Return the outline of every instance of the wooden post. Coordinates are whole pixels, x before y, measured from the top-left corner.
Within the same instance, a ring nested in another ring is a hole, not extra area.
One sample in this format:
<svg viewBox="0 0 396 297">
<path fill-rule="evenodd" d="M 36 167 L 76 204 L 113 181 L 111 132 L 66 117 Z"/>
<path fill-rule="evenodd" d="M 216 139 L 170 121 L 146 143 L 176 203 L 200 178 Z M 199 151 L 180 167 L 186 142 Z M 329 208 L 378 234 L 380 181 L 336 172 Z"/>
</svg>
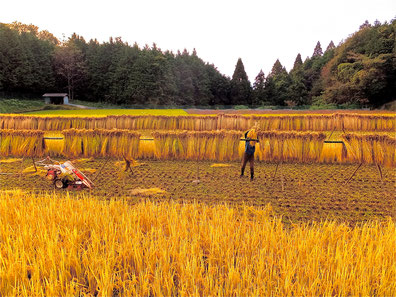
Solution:
<svg viewBox="0 0 396 297">
<path fill-rule="evenodd" d="M 19 179 L 21 182 L 22 177 L 23 165 L 24 158 L 22 158 L 20 166 L 20 172 Z"/>
<path fill-rule="evenodd" d="M 107 163 L 109 159 L 110 158 L 106 158 L 106 160 L 103 165 L 102 165 L 100 169 L 92 180 L 92 182 L 96 179 L 103 168 L 104 168 Z"/>
<path fill-rule="evenodd" d="M 284 180 L 282 172 L 281 173 L 281 184 L 282 192 L 284 192 Z"/>
<path fill-rule="evenodd" d="M 360 163 L 359 165 L 350 177 L 345 183 L 346 184 L 351 180 L 358 170 L 362 165 L 364 163 Z"/>
<path fill-rule="evenodd" d="M 381 164 L 376 163 L 377 168 L 380 176 L 381 180 L 383 179 L 382 171 L 380 165 Z"/>
<path fill-rule="evenodd" d="M 33 157 L 32 158 L 33 165 L 35 169 L 35 172 L 37 172 L 37 168 Z"/>
<path fill-rule="evenodd" d="M 276 176 L 276 172 L 277 174 L 278 167 L 280 163 L 279 161 L 276 165 L 275 173 L 274 174 L 273 178 L 277 177 Z"/>
<path fill-rule="evenodd" d="M 331 137 L 336 128 L 335 126 L 331 133 L 328 139 L 326 140 L 330 140 Z"/>
</svg>

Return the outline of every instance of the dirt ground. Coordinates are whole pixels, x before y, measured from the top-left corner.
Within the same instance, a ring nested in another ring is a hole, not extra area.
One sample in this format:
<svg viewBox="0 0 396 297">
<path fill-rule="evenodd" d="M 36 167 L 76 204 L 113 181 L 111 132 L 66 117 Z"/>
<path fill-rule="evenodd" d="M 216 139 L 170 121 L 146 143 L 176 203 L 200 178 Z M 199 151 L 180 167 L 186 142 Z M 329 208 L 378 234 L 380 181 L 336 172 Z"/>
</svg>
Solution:
<svg viewBox="0 0 396 297">
<path fill-rule="evenodd" d="M 174 200 L 186 202 L 225 203 L 237 206 L 243 204 L 262 206 L 270 203 L 276 214 L 282 215 L 285 222 L 293 222 L 313 220 L 336 219 L 351 224 L 372 219 L 383 219 L 389 216 L 396 218 L 395 177 L 394 169 L 382 168 L 383 177 L 381 181 L 377 166 L 363 165 L 349 183 L 345 183 L 358 165 L 294 164 L 281 164 L 276 171 L 277 164 L 273 163 L 255 162 L 255 178 L 252 183 L 249 178 L 249 163 L 245 171 L 245 177 L 240 178 L 240 162 L 228 162 L 226 167 L 210 167 L 214 162 L 140 160 L 140 166 L 132 168 L 133 172 L 124 173 L 121 167 L 116 165 L 117 159 L 96 159 L 76 165 L 94 181 L 95 187 L 92 191 L 86 190 L 81 191 L 93 195 L 95 199 L 129 199 L 132 203 L 141 199 Z M 43 175 L 21 174 L 21 170 L 32 165 L 30 158 L 22 161 L 0 164 L 0 190 L 17 189 L 28 191 L 54 191 L 54 187 Z M 134 189 L 160 188 L 167 193 L 145 196 L 140 194 L 134 195 Z M 76 191 L 56 190 L 53 197 L 69 192 L 73 195 Z"/>
</svg>

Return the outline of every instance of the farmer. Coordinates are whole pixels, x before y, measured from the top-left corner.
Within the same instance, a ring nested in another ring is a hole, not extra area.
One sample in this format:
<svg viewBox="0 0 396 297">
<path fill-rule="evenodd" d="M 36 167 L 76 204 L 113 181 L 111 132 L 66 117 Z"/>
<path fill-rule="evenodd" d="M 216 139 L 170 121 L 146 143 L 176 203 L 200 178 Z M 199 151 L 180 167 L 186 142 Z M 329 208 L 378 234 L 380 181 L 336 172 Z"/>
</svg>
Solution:
<svg viewBox="0 0 396 297">
<path fill-rule="evenodd" d="M 246 142 L 245 145 L 245 151 L 242 159 L 241 176 L 242 177 L 244 176 L 244 172 L 246 165 L 249 160 L 250 164 L 250 167 L 251 181 L 253 181 L 254 175 L 254 162 L 255 144 L 259 142 L 257 138 L 257 130 L 258 128 L 256 124 L 253 128 L 245 132 L 245 137 L 244 141 Z"/>
</svg>

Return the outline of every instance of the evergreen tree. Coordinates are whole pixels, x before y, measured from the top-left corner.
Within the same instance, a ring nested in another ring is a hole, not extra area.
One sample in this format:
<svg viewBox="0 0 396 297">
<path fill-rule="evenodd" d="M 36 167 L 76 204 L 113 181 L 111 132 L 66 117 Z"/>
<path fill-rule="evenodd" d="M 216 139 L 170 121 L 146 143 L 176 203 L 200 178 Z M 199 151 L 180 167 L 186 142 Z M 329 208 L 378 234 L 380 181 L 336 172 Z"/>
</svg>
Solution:
<svg viewBox="0 0 396 297">
<path fill-rule="evenodd" d="M 235 70 L 232 77 L 231 84 L 231 104 L 236 105 L 247 105 L 245 104 L 252 105 L 251 94 L 251 85 L 247 75 L 245 71 L 243 63 L 240 57 L 236 65 Z"/>
<path fill-rule="evenodd" d="M 273 66 L 269 75 L 271 77 L 275 77 L 284 73 L 286 70 L 282 65 L 279 60 L 280 59 L 277 59 Z"/>
<path fill-rule="evenodd" d="M 396 20 L 382 24 L 377 20 L 372 27 L 366 20 L 360 29 L 336 47 L 331 41 L 324 54 L 318 41 L 313 55 L 302 63 L 301 54 L 297 55 L 292 71 L 288 72 L 277 59 L 267 78 L 261 70 L 256 78 L 252 89 L 241 60 L 238 60 L 232 79 L 223 75 L 212 65 L 207 64 L 199 58 L 195 48 L 191 54 L 186 50 L 176 55 L 171 52 L 162 52 L 155 44 L 141 48 L 136 44 L 131 46 L 123 42 L 120 37 L 110 38 L 109 42 L 100 43 L 95 39 L 86 44 L 85 39 L 75 33 L 61 44 L 49 31 L 40 31 L 35 25 L 27 25 L 16 22 L 12 24 L 0 24 L 0 92 L 7 95 L 36 96 L 45 92 L 55 92 L 65 88 L 69 89 L 71 98 L 76 97 L 94 101 L 128 104 L 214 105 L 221 104 L 264 104 L 283 105 L 308 104 L 312 102 L 351 103 L 369 104 L 374 107 L 396 98 L 396 66 L 394 57 L 396 52 L 395 42 Z"/>
<path fill-rule="evenodd" d="M 289 89 L 291 84 L 291 80 L 289 75 L 278 59 L 277 59 L 273 66 L 270 74 L 267 79 L 266 91 L 267 95 L 266 94 L 267 99 L 271 104 L 276 105 L 285 105 L 285 101 L 289 100 Z"/>
<path fill-rule="evenodd" d="M 359 30 L 365 29 L 366 28 L 370 28 L 371 26 L 371 25 L 368 21 L 367 19 L 361 26 L 360 24 Z"/>
<path fill-rule="evenodd" d="M 335 46 L 333 41 L 331 41 L 327 47 L 325 53 L 331 50 L 335 49 Z"/>
<path fill-rule="evenodd" d="M 307 95 L 307 89 L 305 85 L 304 76 L 303 64 L 300 53 L 298 54 L 295 60 L 293 68 L 290 72 L 289 76 L 291 81 L 290 84 L 288 93 L 289 93 L 287 101 L 290 105 L 302 105 L 307 104 L 308 100 Z"/>
<path fill-rule="evenodd" d="M 295 60 L 292 71 L 301 68 L 302 64 L 303 64 L 302 60 L 301 55 L 299 52 Z"/>
<path fill-rule="evenodd" d="M 315 47 L 312 57 L 319 57 L 323 55 L 323 53 L 320 42 L 318 41 Z"/>
<path fill-rule="evenodd" d="M 256 105 L 262 104 L 266 102 L 265 83 L 265 75 L 263 71 L 261 69 L 260 71 L 256 77 L 253 86 L 253 94 L 252 92 L 253 98 L 253 104 Z"/>
</svg>

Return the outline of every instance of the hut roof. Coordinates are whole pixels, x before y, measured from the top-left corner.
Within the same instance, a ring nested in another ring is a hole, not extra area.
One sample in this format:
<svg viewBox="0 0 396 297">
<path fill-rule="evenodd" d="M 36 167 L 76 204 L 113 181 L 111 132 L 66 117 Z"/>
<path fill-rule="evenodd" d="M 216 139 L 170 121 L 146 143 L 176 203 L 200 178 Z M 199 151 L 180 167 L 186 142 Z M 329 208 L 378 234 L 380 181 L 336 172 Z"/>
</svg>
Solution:
<svg viewBox="0 0 396 297">
<path fill-rule="evenodd" d="M 68 95 L 67 93 L 46 93 L 42 96 L 45 97 L 64 97 Z"/>
</svg>

